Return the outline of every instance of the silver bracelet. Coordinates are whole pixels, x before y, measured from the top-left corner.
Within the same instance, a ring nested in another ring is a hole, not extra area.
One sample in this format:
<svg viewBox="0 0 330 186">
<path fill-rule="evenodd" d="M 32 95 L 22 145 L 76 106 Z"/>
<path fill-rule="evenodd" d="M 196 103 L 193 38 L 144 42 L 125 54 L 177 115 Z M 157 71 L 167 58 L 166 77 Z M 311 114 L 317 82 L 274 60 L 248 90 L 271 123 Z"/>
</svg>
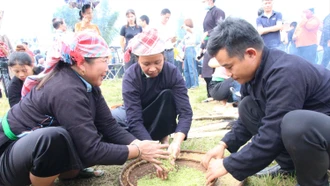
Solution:
<svg viewBox="0 0 330 186">
<path fill-rule="evenodd" d="M 137 144 L 134 143 L 130 145 L 135 145 L 137 147 L 138 151 L 139 152 L 137 157 L 135 158 L 140 158 L 141 154 L 141 152 L 139 146 Z"/>
</svg>

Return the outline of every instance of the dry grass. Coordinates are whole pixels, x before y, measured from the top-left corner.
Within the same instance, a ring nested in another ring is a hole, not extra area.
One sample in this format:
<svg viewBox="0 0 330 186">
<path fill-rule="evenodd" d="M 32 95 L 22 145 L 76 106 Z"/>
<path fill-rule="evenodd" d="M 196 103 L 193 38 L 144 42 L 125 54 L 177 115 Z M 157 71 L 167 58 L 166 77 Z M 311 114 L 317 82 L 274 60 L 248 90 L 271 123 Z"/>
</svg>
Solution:
<svg viewBox="0 0 330 186">
<path fill-rule="evenodd" d="M 85 179 L 70 181 L 57 181 L 56 184 L 58 186 L 115 186 L 119 185 L 119 181 L 118 181 L 121 170 L 123 166 L 96 166 L 96 168 L 103 169 L 106 171 L 105 175 L 99 178 L 95 178 Z M 206 97 L 205 83 L 201 79 L 200 87 L 195 89 L 188 92 L 193 110 L 195 116 L 211 116 L 214 112 L 214 107 L 218 105 L 218 102 L 201 103 Z M 102 85 L 101 89 L 104 96 L 109 106 L 118 104 L 122 103 L 121 88 L 121 82 L 120 78 L 115 80 L 105 80 Z M 220 141 L 221 137 L 211 137 L 207 138 L 187 139 L 182 145 L 182 149 L 187 150 L 192 150 L 207 151 L 212 148 Z M 295 186 L 295 180 L 291 178 L 289 179 L 285 179 L 278 177 L 272 179 L 268 177 L 262 178 L 251 177 L 247 181 L 246 185 L 253 186 Z M 0 117 L 4 115 L 4 114 L 9 108 L 8 100 L 5 97 L 0 100 Z M 203 126 L 218 122 L 219 121 L 215 121 L 202 120 L 200 121 L 193 121 L 192 126 L 193 127 Z M 226 152 L 226 155 L 229 155 L 229 152 Z"/>
</svg>

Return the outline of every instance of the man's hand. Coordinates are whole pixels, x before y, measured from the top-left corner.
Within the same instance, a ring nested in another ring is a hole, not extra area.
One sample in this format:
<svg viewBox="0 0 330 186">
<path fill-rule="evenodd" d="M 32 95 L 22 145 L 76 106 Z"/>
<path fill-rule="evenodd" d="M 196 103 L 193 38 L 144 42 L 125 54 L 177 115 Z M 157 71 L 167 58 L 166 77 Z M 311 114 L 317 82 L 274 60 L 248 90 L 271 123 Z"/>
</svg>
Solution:
<svg viewBox="0 0 330 186">
<path fill-rule="evenodd" d="M 209 165 L 210 162 L 212 158 L 217 159 L 223 159 L 224 157 L 224 152 L 226 148 L 225 144 L 220 144 L 218 145 L 212 149 L 207 152 L 203 157 L 201 162 L 204 167 L 204 168 L 208 169 Z"/>
<path fill-rule="evenodd" d="M 202 38 L 201 43 L 204 44 L 204 41 L 207 36 L 208 36 L 208 32 L 204 32 L 202 36 Z"/>
<path fill-rule="evenodd" d="M 174 43 L 177 41 L 177 36 L 175 36 L 171 38 L 171 42 Z"/>
<path fill-rule="evenodd" d="M 261 27 L 259 27 L 258 30 L 259 35 L 263 35 L 265 31 L 265 28 Z"/>
<path fill-rule="evenodd" d="M 296 41 L 297 37 L 297 35 L 295 34 L 293 34 L 292 39 L 294 41 Z"/>
<path fill-rule="evenodd" d="M 209 184 L 215 179 L 223 176 L 228 173 L 228 172 L 224 166 L 223 165 L 223 159 L 216 159 L 212 161 L 211 161 L 209 165 L 208 169 L 206 173 L 207 184 Z"/>
</svg>

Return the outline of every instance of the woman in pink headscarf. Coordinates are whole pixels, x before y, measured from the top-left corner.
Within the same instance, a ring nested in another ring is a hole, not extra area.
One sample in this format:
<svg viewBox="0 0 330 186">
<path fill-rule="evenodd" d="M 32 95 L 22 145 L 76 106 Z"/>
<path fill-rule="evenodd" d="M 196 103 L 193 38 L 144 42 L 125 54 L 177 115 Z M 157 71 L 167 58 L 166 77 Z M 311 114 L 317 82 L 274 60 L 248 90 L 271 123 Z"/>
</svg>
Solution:
<svg viewBox="0 0 330 186">
<path fill-rule="evenodd" d="M 140 140 L 158 140 L 165 144 L 169 143 L 169 135 L 173 133 L 173 140 L 168 149 L 173 163 L 180 153 L 180 148 L 183 141 L 187 136 L 190 129 L 192 118 L 192 111 L 184 80 L 181 74 L 175 65 L 165 62 L 164 57 L 165 41 L 161 39 L 156 29 L 149 29 L 137 35 L 132 39 L 128 45 L 128 49 L 124 57 L 129 60 L 131 53 L 137 56 L 138 62 L 134 64 L 126 71 L 123 79 L 122 90 L 124 103 L 124 107 L 119 107 L 111 112 L 119 124 L 124 127 Z M 157 170 L 157 175 L 163 179 L 167 177 L 166 172 L 161 168 L 156 166 Z"/>
<path fill-rule="evenodd" d="M 94 32 L 82 32 L 77 34 L 70 47 L 63 45 L 60 55 L 55 55 L 51 64 L 44 72 L 39 75 L 28 78 L 25 82 L 24 99 L 10 109 L 1 121 L 0 138 L 0 185 L 28 185 L 41 186 L 52 185 L 56 178 L 71 178 L 76 176 L 81 169 L 96 165 L 122 165 L 126 160 L 139 157 L 150 162 L 157 164 L 162 163 L 156 158 L 168 158 L 169 154 L 164 148 L 169 147 L 153 141 L 141 141 L 120 127 L 112 116 L 99 87 L 108 69 L 107 63 L 110 52 L 105 40 Z"/>
</svg>

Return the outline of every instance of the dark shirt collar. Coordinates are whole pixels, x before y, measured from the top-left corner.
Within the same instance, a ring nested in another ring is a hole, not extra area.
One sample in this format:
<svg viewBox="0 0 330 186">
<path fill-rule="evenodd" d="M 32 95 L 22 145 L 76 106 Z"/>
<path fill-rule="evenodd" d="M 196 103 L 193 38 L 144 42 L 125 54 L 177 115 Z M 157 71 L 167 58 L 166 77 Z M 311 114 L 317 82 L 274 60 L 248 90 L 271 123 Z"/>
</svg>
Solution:
<svg viewBox="0 0 330 186">
<path fill-rule="evenodd" d="M 76 72 L 74 71 L 76 75 L 80 78 L 86 87 L 86 91 L 88 92 L 92 92 L 92 87 L 90 83 L 89 83 Z"/>
<path fill-rule="evenodd" d="M 215 5 L 213 6 L 208 10 L 210 11 L 216 7 Z"/>
<path fill-rule="evenodd" d="M 142 71 L 142 68 L 141 71 L 142 77 L 149 78 L 151 77 L 149 76 Z"/>
<path fill-rule="evenodd" d="M 265 45 L 262 52 L 262 54 L 261 61 L 259 66 L 257 70 L 256 71 L 254 78 L 249 82 L 252 84 L 254 84 L 257 79 L 261 77 L 266 65 L 266 63 L 268 59 L 269 54 L 269 50 Z"/>
<path fill-rule="evenodd" d="M 272 13 L 270 17 L 269 18 L 275 15 L 277 13 L 273 10 L 272 9 Z M 263 12 L 261 16 L 261 17 L 265 17 L 268 18 Z"/>
</svg>

